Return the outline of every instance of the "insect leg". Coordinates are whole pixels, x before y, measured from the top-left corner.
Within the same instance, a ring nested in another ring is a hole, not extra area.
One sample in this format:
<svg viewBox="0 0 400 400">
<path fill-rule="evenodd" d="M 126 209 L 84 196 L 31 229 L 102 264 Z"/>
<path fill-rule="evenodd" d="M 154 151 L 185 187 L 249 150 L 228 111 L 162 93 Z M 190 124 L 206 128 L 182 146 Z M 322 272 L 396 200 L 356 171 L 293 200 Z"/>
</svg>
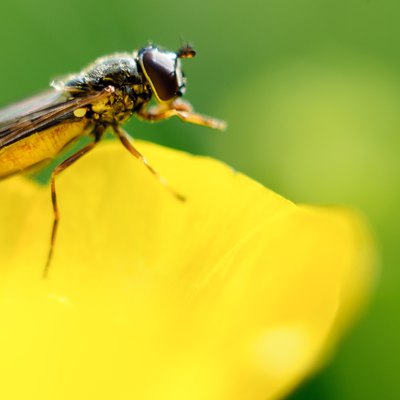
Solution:
<svg viewBox="0 0 400 400">
<path fill-rule="evenodd" d="M 150 165 L 145 157 L 135 148 L 129 135 L 126 131 L 119 127 L 113 127 L 114 131 L 125 148 L 136 158 L 143 163 L 150 172 L 156 177 L 158 181 L 178 199 L 184 202 L 185 197 L 180 194 L 173 189 L 169 184 L 167 180 L 162 176 Z"/>
<path fill-rule="evenodd" d="M 162 105 L 151 107 L 148 111 L 144 108 L 139 111 L 137 115 L 140 118 L 147 121 L 153 122 L 169 118 L 173 116 L 176 116 L 182 120 L 194 124 L 209 127 L 215 129 L 222 130 L 226 130 L 226 123 L 223 121 L 199 114 L 193 112 L 190 104 L 181 100 L 173 102 L 170 109 Z"/>
<path fill-rule="evenodd" d="M 45 267 L 43 271 L 43 277 L 46 278 L 49 270 L 53 254 L 59 220 L 59 211 L 57 199 L 56 188 L 55 182 L 58 175 L 67 168 L 74 163 L 84 155 L 94 148 L 96 144 L 100 141 L 103 132 L 95 133 L 95 140 L 84 147 L 59 164 L 53 171 L 51 175 L 51 197 L 54 217 L 53 222 L 50 244 L 50 247 Z"/>
<path fill-rule="evenodd" d="M 208 127 L 222 131 L 226 129 L 226 122 L 210 117 L 192 112 L 176 110 L 177 117 L 186 122 L 207 127 Z"/>
</svg>

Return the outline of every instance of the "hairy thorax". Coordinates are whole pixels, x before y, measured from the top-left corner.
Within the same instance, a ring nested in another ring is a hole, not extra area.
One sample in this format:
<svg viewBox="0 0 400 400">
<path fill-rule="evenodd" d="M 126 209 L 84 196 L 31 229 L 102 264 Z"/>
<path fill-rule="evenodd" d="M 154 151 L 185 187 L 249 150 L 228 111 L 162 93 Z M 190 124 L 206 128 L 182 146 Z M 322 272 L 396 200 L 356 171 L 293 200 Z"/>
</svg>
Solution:
<svg viewBox="0 0 400 400">
<path fill-rule="evenodd" d="M 85 110 L 85 116 L 104 125 L 118 125 L 125 122 L 146 103 L 150 101 L 151 95 L 150 85 L 144 80 L 143 75 L 140 71 L 135 58 L 128 54 L 122 53 L 101 58 L 97 60 L 79 74 L 72 76 L 65 82 L 63 82 L 63 89 L 71 93 L 78 97 L 88 92 L 100 92 L 110 87 L 110 94 L 93 104 Z"/>
<path fill-rule="evenodd" d="M 106 124 L 121 124 L 128 120 L 132 115 L 138 104 L 137 103 L 136 98 L 132 98 L 122 90 L 117 89 L 107 97 L 92 105 L 88 114 L 88 116 L 99 122 Z"/>
</svg>

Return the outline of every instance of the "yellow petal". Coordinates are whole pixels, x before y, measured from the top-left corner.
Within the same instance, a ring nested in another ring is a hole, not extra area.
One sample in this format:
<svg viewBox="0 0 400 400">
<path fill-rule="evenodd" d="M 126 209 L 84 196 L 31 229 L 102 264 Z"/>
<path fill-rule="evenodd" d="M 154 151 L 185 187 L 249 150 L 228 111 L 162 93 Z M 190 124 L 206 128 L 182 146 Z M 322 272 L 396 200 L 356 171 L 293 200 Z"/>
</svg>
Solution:
<svg viewBox="0 0 400 400">
<path fill-rule="evenodd" d="M 372 280 L 374 259 L 370 237 L 363 221 L 356 213 L 343 209 L 297 206 L 242 175 L 211 159 L 196 157 L 138 141 L 138 146 L 151 162 L 187 200 L 184 204 L 173 197 L 134 159 L 116 143 L 105 143 L 69 169 L 59 178 L 57 186 L 61 215 L 60 227 L 49 277 L 45 281 L 41 277 L 48 249 L 52 215 L 49 189 L 35 186 L 18 177 L 0 183 L 0 307 L 2 326 L 0 337 L 0 399 L 42 399 L 241 400 L 276 399 L 290 390 L 316 366 L 366 298 Z"/>
</svg>

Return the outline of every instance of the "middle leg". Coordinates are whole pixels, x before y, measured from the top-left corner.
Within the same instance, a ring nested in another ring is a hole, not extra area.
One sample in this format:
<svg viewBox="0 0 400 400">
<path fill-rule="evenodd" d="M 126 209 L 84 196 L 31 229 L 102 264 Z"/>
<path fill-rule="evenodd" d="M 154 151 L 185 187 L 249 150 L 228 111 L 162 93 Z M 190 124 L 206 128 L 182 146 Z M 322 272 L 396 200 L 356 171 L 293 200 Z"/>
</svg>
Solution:
<svg viewBox="0 0 400 400">
<path fill-rule="evenodd" d="M 179 200 L 184 201 L 185 197 L 180 194 L 173 189 L 169 184 L 167 180 L 162 176 L 152 167 L 144 156 L 137 150 L 133 144 L 132 140 L 127 132 L 120 127 L 113 127 L 114 131 L 117 136 L 125 148 L 136 158 L 143 163 L 146 167 L 157 179 L 161 184 Z"/>
</svg>

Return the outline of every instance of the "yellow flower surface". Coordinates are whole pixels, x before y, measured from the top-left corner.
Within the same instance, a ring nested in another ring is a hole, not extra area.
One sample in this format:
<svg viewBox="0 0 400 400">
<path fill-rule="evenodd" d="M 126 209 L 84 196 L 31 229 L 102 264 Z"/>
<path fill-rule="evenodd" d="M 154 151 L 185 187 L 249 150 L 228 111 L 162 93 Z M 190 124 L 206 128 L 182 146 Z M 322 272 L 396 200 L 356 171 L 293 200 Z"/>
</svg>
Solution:
<svg viewBox="0 0 400 400">
<path fill-rule="evenodd" d="M 190 155 L 141 142 L 137 145 L 151 162 L 188 201 L 180 202 L 161 186 L 147 170 L 117 143 L 106 142 L 64 172 L 57 181 L 61 216 L 59 233 L 48 279 L 41 279 L 48 250 L 52 219 L 49 188 L 38 186 L 20 176 L 0 181 L 0 399 L 49 399 L 226 400 L 260 400 L 281 398 L 316 368 L 366 298 L 373 279 L 374 257 L 369 234 L 362 219 L 355 212 L 340 208 L 319 208 L 296 205 L 215 160 Z"/>
</svg>

